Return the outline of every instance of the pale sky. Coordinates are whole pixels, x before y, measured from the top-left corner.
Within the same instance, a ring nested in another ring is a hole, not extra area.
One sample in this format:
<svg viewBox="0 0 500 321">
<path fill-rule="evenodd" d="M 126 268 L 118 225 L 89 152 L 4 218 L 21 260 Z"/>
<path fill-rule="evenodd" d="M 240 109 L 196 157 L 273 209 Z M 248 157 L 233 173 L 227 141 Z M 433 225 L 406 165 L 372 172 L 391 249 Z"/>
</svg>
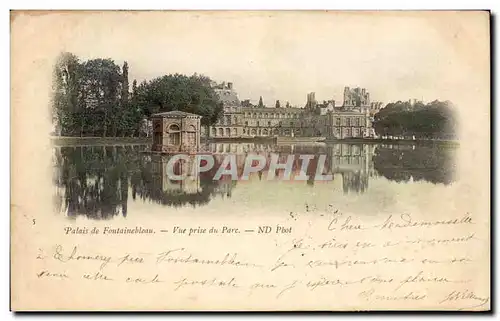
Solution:
<svg viewBox="0 0 500 321">
<path fill-rule="evenodd" d="M 44 21 L 56 30 L 62 45 L 61 50 L 72 52 L 83 59 L 100 57 L 113 59 L 121 66 L 125 60 L 129 63 L 130 85 L 134 78 L 140 81 L 171 73 L 204 74 L 216 81 L 232 81 L 240 99 L 250 99 L 256 103 L 261 95 L 266 105 L 273 106 L 277 98 L 283 105 L 287 100 L 293 105 L 304 106 L 307 92 L 315 91 L 317 100 L 335 99 L 341 105 L 344 86 L 368 88 L 372 100 L 387 102 L 415 98 L 427 101 L 437 99 L 456 100 L 458 95 L 477 86 L 477 70 L 484 71 L 488 47 L 487 37 L 488 29 L 487 19 L 477 13 L 457 12 L 384 12 L 289 12 L 142 12 L 130 13 L 122 12 L 62 14 Z"/>
</svg>

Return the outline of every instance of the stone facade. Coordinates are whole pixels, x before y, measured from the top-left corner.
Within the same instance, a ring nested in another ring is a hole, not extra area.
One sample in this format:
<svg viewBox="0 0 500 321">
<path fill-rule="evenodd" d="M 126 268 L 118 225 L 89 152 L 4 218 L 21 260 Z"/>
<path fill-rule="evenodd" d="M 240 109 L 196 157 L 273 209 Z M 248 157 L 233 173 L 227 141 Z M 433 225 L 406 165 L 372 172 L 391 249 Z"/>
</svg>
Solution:
<svg viewBox="0 0 500 321">
<path fill-rule="evenodd" d="M 307 94 L 306 106 L 302 108 L 282 108 L 252 107 L 247 99 L 241 104 L 231 82 L 214 87 L 224 105 L 224 113 L 217 123 L 208 129 L 207 137 L 218 138 L 240 138 L 284 136 L 293 137 L 306 137 L 319 136 L 334 139 L 373 137 L 372 120 L 370 113 L 369 93 L 364 89 L 356 88 L 351 91 L 346 86 L 344 101 L 347 105 L 335 106 L 335 100 L 329 100 L 319 104 L 315 99 L 315 92 Z M 362 106 L 356 106 L 355 97 L 358 93 L 364 97 L 361 101 Z"/>
<path fill-rule="evenodd" d="M 153 138 L 152 151 L 169 153 L 186 152 L 198 152 L 200 145 L 200 122 L 201 116 L 194 114 L 178 111 L 172 111 L 152 115 L 151 117 L 153 129 Z"/>
<path fill-rule="evenodd" d="M 369 92 L 367 92 L 365 88 L 360 88 L 358 87 L 351 89 L 348 87 L 344 87 L 344 94 L 343 107 L 346 109 L 357 107 L 370 107 L 370 96 Z"/>
<path fill-rule="evenodd" d="M 370 115 L 374 116 L 383 106 L 383 103 L 381 102 L 371 102 L 370 107 Z"/>
<path fill-rule="evenodd" d="M 217 124 L 211 127 L 211 132 L 209 133 L 211 137 L 246 137 L 269 136 L 291 136 L 292 132 L 296 135 L 300 135 L 303 128 L 307 125 L 302 121 L 301 123 L 301 118 L 304 113 L 304 109 L 294 108 L 258 108 L 233 107 L 225 110 L 224 114 Z"/>
</svg>

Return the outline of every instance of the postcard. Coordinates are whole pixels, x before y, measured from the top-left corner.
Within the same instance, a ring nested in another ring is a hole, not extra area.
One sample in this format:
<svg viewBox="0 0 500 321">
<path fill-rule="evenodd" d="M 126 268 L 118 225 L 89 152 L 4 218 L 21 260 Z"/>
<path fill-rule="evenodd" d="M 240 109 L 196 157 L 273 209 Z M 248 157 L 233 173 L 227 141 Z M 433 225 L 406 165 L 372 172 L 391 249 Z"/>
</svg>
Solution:
<svg viewBox="0 0 500 321">
<path fill-rule="evenodd" d="M 490 11 L 11 11 L 11 311 L 489 311 L 490 299 Z"/>
</svg>

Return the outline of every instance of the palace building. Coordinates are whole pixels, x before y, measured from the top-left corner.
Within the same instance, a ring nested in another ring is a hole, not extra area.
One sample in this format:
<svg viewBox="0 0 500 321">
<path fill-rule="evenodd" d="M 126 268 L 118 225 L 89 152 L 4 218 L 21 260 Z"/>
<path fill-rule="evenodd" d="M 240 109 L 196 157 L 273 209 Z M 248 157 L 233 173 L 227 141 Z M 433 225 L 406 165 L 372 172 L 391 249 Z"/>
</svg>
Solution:
<svg viewBox="0 0 500 321">
<path fill-rule="evenodd" d="M 353 88 L 345 87 L 343 105 L 335 106 L 335 99 L 321 102 L 316 101 L 315 92 L 308 93 L 305 108 L 287 107 L 260 107 L 252 105 L 248 100 L 240 101 L 232 83 L 224 83 L 212 85 L 223 104 L 224 111 L 222 116 L 217 123 L 209 128 L 208 137 L 219 138 L 277 137 L 281 136 L 296 137 L 325 137 L 329 139 L 362 138 L 373 137 L 372 118 L 374 109 L 380 108 L 380 104 L 374 105 L 370 103 L 370 97 L 365 88 Z"/>
</svg>

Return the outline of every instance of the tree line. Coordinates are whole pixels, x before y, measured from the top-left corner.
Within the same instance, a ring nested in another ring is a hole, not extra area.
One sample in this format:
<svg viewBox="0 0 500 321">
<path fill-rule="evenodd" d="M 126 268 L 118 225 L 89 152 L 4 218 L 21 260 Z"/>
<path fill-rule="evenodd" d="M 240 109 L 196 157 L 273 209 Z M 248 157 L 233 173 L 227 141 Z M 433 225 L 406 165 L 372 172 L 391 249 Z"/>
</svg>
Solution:
<svg viewBox="0 0 500 321">
<path fill-rule="evenodd" d="M 196 74 L 189 76 L 178 74 L 165 75 L 151 80 L 145 80 L 139 84 L 133 79 L 131 92 L 129 86 L 129 67 L 126 61 L 121 68 L 111 59 L 104 59 L 100 58 L 82 61 L 72 53 L 62 53 L 58 58 L 54 67 L 53 82 L 52 111 L 52 119 L 54 126 L 54 134 L 59 136 L 102 137 L 134 137 L 145 135 L 147 130 L 145 119 L 154 113 L 178 110 L 202 115 L 202 125 L 208 126 L 216 122 L 223 109 L 222 105 L 212 87 L 210 78 Z"/>
<path fill-rule="evenodd" d="M 374 121 L 373 126 L 377 135 L 383 136 L 410 137 L 414 136 L 418 139 L 455 139 L 458 122 L 454 107 L 450 101 L 440 101 L 436 100 L 426 104 L 419 102 L 412 104 L 400 101 L 393 103 L 389 103 L 374 116 Z"/>
</svg>

